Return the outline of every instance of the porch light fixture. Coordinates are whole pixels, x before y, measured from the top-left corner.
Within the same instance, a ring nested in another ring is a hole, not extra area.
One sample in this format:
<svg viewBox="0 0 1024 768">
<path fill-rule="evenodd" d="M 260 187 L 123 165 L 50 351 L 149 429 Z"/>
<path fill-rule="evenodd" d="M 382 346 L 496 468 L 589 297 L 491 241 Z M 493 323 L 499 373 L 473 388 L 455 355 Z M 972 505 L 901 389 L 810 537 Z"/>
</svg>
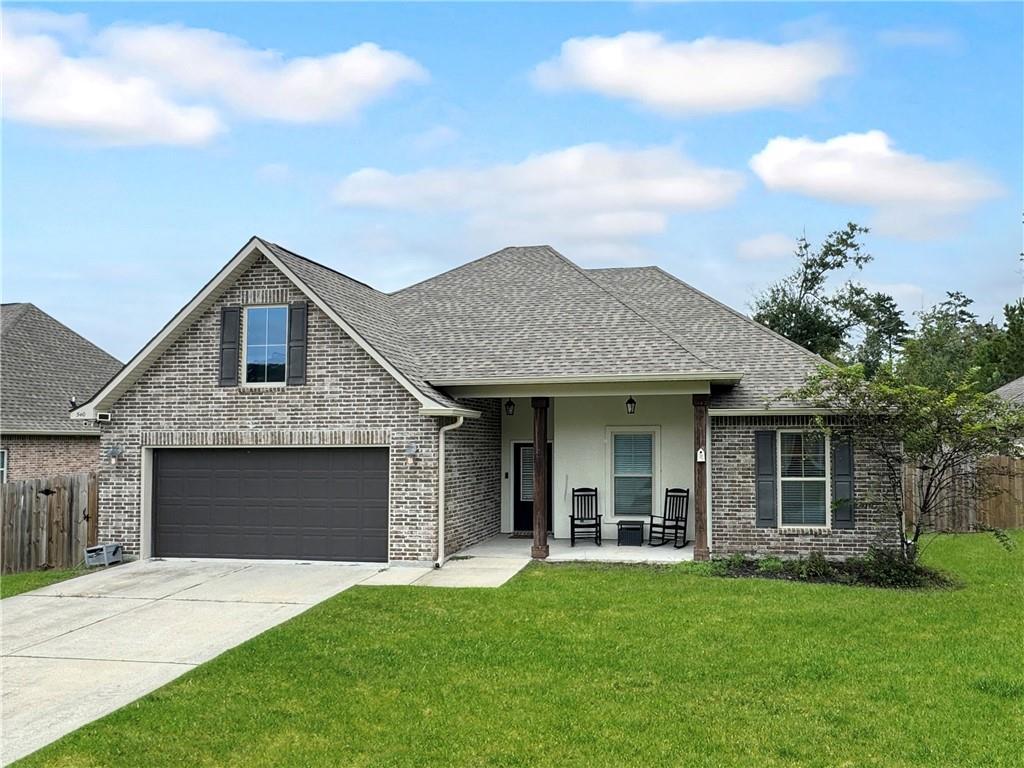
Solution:
<svg viewBox="0 0 1024 768">
<path fill-rule="evenodd" d="M 417 443 L 410 443 L 406 445 L 404 450 L 406 458 L 407 465 L 414 465 L 415 457 L 419 449 Z"/>
<path fill-rule="evenodd" d="M 635 414 L 637 404 L 634 398 L 630 396 L 625 403 L 626 407 L 626 411 L 629 416 Z"/>
<path fill-rule="evenodd" d="M 111 466 L 115 466 L 117 463 L 123 456 L 125 452 L 123 447 L 115 445 L 110 447 L 107 452 L 106 456 Z"/>
<path fill-rule="evenodd" d="M 504 404 L 504 409 L 507 416 L 513 416 L 515 411 L 515 403 L 510 397 Z"/>
</svg>

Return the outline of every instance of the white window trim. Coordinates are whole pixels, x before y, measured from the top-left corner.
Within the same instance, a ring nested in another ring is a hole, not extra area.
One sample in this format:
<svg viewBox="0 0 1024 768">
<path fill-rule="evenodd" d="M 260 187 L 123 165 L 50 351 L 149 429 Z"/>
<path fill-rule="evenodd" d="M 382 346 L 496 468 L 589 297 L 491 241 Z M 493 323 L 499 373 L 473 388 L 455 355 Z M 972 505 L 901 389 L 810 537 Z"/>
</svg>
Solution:
<svg viewBox="0 0 1024 768">
<path fill-rule="evenodd" d="M 241 386 L 248 388 L 272 388 L 283 387 L 287 385 L 288 371 L 288 365 L 287 361 L 288 355 L 288 338 L 290 318 L 288 314 L 288 304 L 275 304 L 255 304 L 243 306 L 242 311 L 242 324 L 241 345 L 242 349 L 241 360 Z M 286 309 L 286 336 L 285 345 L 286 349 L 285 364 L 285 380 L 280 382 L 247 382 L 247 356 L 248 310 L 257 308 L 267 309 L 278 308 Z"/>
<path fill-rule="evenodd" d="M 2 458 L 2 462 L 0 462 L 0 483 L 7 483 L 8 467 L 8 451 L 5 449 L 0 449 L 0 458 Z"/>
<path fill-rule="evenodd" d="M 615 434 L 638 433 L 647 433 L 653 435 L 652 478 L 652 489 L 651 510 L 657 514 L 658 490 L 661 486 L 661 456 L 660 437 L 661 431 L 659 426 L 610 426 L 606 426 L 608 508 L 610 512 L 606 517 L 613 522 L 620 520 L 641 520 L 647 515 L 617 515 L 615 511 L 614 492 L 615 488 L 614 455 L 614 438 Z"/>
<path fill-rule="evenodd" d="M 831 452 L 830 437 L 828 433 L 820 430 L 806 429 L 786 429 L 776 431 L 776 470 L 778 525 L 779 529 L 802 529 L 823 530 L 832 529 L 832 495 Z M 825 473 L 824 478 L 782 478 L 782 454 L 781 449 L 782 435 L 787 433 L 808 434 L 823 434 L 825 441 L 824 449 L 825 455 Z M 824 480 L 826 488 L 825 499 L 825 521 L 824 525 L 798 524 L 784 524 L 783 519 L 782 496 L 782 487 L 783 479 L 787 482 L 819 482 Z"/>
</svg>

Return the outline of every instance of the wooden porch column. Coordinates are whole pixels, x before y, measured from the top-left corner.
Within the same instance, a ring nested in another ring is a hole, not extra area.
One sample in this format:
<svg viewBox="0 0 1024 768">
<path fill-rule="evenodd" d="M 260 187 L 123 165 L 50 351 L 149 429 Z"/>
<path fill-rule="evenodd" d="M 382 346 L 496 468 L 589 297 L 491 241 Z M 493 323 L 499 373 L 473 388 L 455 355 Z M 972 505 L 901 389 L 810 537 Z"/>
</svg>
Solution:
<svg viewBox="0 0 1024 768">
<path fill-rule="evenodd" d="M 707 534 L 707 478 L 706 471 L 707 449 L 706 439 L 707 431 L 707 415 L 709 396 L 705 394 L 696 394 L 692 397 L 694 412 L 694 503 L 695 527 L 694 560 L 709 560 L 709 554 Z M 702 456 L 706 461 L 698 461 Z"/>
<path fill-rule="evenodd" d="M 548 486 L 547 433 L 547 418 L 549 399 L 545 397 L 532 397 L 531 402 L 534 413 L 533 448 L 533 543 L 531 554 L 534 559 L 546 559 L 549 555 L 549 548 L 547 540 L 548 518 L 548 500 L 546 490 Z"/>
</svg>

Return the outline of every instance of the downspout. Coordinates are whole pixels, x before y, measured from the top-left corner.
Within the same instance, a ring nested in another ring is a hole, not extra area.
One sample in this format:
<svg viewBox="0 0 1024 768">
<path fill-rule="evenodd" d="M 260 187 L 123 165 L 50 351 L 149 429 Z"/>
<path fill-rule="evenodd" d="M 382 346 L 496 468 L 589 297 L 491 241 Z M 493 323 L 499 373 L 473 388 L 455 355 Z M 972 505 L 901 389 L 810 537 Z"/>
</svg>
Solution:
<svg viewBox="0 0 1024 768">
<path fill-rule="evenodd" d="M 435 568 L 441 568 L 446 560 L 445 551 L 445 455 L 446 433 L 462 426 L 464 422 L 465 416 L 458 416 L 454 422 L 440 428 L 439 433 L 438 460 L 439 469 L 438 486 L 438 550 Z"/>
</svg>

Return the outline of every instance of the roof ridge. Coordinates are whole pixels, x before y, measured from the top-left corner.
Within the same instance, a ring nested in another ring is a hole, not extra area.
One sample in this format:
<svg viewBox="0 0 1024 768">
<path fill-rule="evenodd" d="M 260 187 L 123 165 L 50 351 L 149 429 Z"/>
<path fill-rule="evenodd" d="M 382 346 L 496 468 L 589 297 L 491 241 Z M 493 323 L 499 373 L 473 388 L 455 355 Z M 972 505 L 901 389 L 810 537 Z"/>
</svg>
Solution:
<svg viewBox="0 0 1024 768">
<path fill-rule="evenodd" d="M 652 327 L 664 336 L 670 341 L 695 359 L 708 366 L 708 370 L 722 370 L 691 350 L 676 338 L 677 337 L 623 298 L 605 287 L 584 269 L 550 246 L 544 246 L 559 258 L 566 262 L 586 279 L 605 293 L 624 306 L 644 322 Z"/>
<path fill-rule="evenodd" d="M 656 265 L 650 267 L 634 268 L 638 269 L 653 269 L 679 284 L 699 295 L 715 305 L 724 309 L 738 318 L 766 333 L 784 342 L 795 349 L 828 365 L 829 361 L 764 325 L 711 296 L 660 267 Z"/>
<path fill-rule="evenodd" d="M 16 322 L 27 315 L 32 310 L 38 312 L 43 318 L 57 325 L 75 337 L 103 355 L 111 361 L 119 365 L 123 365 L 121 361 L 109 353 L 101 347 L 45 311 L 30 302 L 25 302 L 27 309 L 15 319 Z"/>
<path fill-rule="evenodd" d="M 277 243 L 270 241 L 256 235 L 256 239 L 260 241 L 266 245 L 271 246 L 299 259 L 343 277 L 349 281 L 365 287 L 382 297 L 387 297 L 390 295 L 375 288 L 371 285 L 363 281 L 357 279 L 339 270 L 303 255 L 295 252 Z"/>
<path fill-rule="evenodd" d="M 409 285 L 386 294 L 386 296 L 393 297 L 404 292 L 421 286 L 443 277 L 475 265 L 509 250 L 517 249 L 544 248 L 551 248 L 551 246 L 545 245 L 529 245 L 527 246 L 505 246 L 493 252 L 489 253 L 453 267 L 435 275 L 423 279 Z"/>
<path fill-rule="evenodd" d="M 14 326 L 27 314 L 29 309 L 35 306 L 30 302 L 11 302 L 0 305 L 6 307 L 20 307 L 21 309 L 10 319 L 0 325 L 0 332 L 5 332 Z"/>
</svg>

